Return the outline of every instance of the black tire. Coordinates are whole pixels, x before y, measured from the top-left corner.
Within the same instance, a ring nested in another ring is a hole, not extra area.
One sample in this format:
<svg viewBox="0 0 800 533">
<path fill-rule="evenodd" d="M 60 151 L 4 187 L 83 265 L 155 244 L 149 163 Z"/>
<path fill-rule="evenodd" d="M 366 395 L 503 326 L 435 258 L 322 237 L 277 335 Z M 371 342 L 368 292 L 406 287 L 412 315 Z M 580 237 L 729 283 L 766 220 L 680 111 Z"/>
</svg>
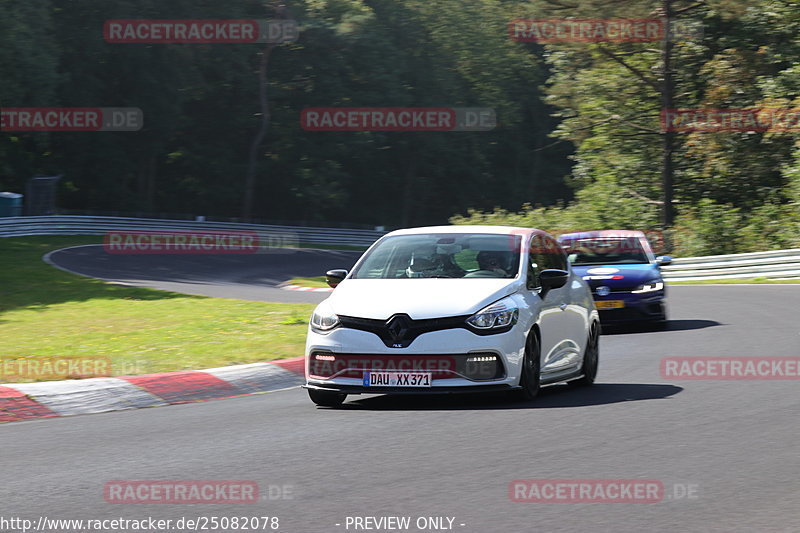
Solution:
<svg viewBox="0 0 800 533">
<path fill-rule="evenodd" d="M 332 407 L 340 406 L 346 398 L 347 394 L 333 391 L 327 391 L 316 389 L 308 389 L 309 396 L 312 402 L 319 406 Z"/>
<path fill-rule="evenodd" d="M 540 389 L 540 352 L 539 341 L 536 333 L 532 331 L 529 335 L 526 345 L 525 352 L 520 380 L 521 389 L 516 389 L 510 392 L 511 398 L 516 401 L 531 401 L 537 396 Z"/>
<path fill-rule="evenodd" d="M 596 323 L 592 325 L 587 342 L 586 348 L 584 353 L 583 368 L 582 367 L 583 377 L 569 382 L 570 385 L 579 387 L 590 386 L 595 382 L 598 369 L 599 359 L 599 325 Z"/>
<path fill-rule="evenodd" d="M 663 303 L 661 306 L 662 311 L 660 317 L 651 324 L 655 330 L 666 330 L 668 327 L 668 323 L 666 306 Z"/>
<path fill-rule="evenodd" d="M 668 322 L 665 320 L 659 320 L 652 322 L 650 325 L 652 330 L 657 331 L 663 331 L 668 329 Z"/>
</svg>

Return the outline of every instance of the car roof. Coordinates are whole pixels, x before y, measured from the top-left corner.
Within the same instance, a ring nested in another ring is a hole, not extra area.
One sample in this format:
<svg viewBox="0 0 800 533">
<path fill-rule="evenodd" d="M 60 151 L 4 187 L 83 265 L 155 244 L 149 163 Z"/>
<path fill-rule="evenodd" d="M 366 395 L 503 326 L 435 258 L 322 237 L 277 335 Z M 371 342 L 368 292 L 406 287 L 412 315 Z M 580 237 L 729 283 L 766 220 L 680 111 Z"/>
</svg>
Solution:
<svg viewBox="0 0 800 533">
<path fill-rule="evenodd" d="M 544 231 L 533 228 L 527 228 L 503 226 L 483 225 L 448 225 L 446 226 L 434 226 L 410 228 L 401 229 L 390 232 L 386 236 L 403 235 L 430 234 L 447 233 L 479 233 L 503 235 L 518 235 L 541 234 L 546 234 Z"/>
</svg>

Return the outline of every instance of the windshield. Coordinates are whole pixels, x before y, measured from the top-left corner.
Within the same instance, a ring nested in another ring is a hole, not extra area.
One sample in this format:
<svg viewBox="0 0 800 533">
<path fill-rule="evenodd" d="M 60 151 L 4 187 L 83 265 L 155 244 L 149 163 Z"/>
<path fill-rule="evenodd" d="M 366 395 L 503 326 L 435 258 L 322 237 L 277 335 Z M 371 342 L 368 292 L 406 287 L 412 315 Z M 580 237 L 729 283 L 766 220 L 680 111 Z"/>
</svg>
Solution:
<svg viewBox="0 0 800 533">
<path fill-rule="evenodd" d="M 451 234 L 401 235 L 386 238 L 370 250 L 358 267 L 354 271 L 350 279 L 446 278 L 516 278 L 519 268 L 519 254 L 521 237 L 517 235 L 471 234 Z"/>
<path fill-rule="evenodd" d="M 574 266 L 591 265 L 628 264 L 641 264 L 649 262 L 648 255 L 638 238 L 634 237 L 623 238 L 619 237 L 609 238 L 603 237 L 599 238 L 590 238 L 568 239 L 561 242 L 562 246 L 567 254 L 569 262 Z"/>
</svg>

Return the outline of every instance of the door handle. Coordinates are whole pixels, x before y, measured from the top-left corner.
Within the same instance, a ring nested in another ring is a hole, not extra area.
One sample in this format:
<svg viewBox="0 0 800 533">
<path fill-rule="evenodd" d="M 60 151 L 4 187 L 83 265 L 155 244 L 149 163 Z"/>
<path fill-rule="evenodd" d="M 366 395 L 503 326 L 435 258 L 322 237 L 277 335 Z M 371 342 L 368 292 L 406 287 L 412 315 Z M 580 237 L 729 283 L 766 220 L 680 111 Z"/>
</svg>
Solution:
<svg viewBox="0 0 800 533">
<path fill-rule="evenodd" d="M 561 303 L 559 306 L 560 310 L 562 310 L 562 311 L 566 309 L 567 305 L 566 303 Z"/>
</svg>

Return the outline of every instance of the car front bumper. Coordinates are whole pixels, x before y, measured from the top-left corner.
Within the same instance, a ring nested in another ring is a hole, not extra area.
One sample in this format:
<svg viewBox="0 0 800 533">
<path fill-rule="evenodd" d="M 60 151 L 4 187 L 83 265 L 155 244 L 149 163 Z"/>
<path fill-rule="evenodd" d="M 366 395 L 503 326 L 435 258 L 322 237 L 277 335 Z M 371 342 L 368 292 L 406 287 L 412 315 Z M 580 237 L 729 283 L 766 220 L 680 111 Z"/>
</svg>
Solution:
<svg viewBox="0 0 800 533">
<path fill-rule="evenodd" d="M 595 302 L 613 301 L 624 301 L 624 307 L 613 309 L 598 308 L 601 322 L 608 324 L 619 323 L 653 321 L 663 320 L 665 316 L 665 296 L 664 291 L 656 291 L 651 294 L 614 293 L 604 296 L 593 295 Z"/>
<path fill-rule="evenodd" d="M 302 388 L 345 393 L 348 394 L 392 394 L 415 395 L 456 394 L 461 394 L 485 392 L 503 392 L 520 388 L 509 383 L 486 385 L 482 385 L 472 384 L 468 386 L 439 386 L 427 388 L 415 388 L 395 387 L 371 388 L 359 386 L 332 384 L 326 384 L 306 383 Z"/>
<path fill-rule="evenodd" d="M 525 335 L 516 327 L 507 332 L 494 335 L 480 336 L 461 328 L 433 331 L 421 335 L 406 348 L 389 348 L 374 333 L 346 328 L 337 328 L 325 335 L 309 330 L 306 349 L 305 370 L 307 388 L 345 392 L 349 394 L 428 394 L 477 391 L 508 390 L 518 385 L 522 359 L 524 355 Z M 382 372 L 431 372 L 430 387 L 400 387 L 364 386 L 364 372 Z"/>
</svg>

